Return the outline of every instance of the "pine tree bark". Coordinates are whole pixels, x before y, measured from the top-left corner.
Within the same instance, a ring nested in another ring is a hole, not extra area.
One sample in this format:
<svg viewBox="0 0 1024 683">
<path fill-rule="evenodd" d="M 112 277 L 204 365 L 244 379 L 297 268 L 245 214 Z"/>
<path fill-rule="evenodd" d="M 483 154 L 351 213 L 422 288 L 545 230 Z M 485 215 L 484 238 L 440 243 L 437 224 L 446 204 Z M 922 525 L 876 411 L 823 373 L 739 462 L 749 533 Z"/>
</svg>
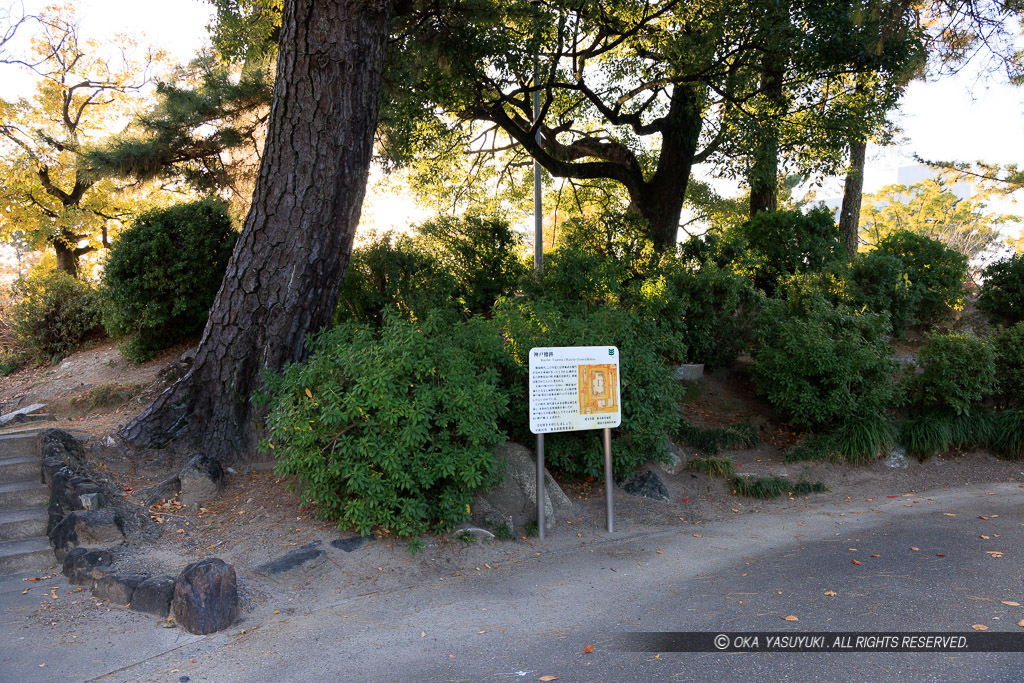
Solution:
<svg viewBox="0 0 1024 683">
<path fill-rule="evenodd" d="M 852 261 L 858 251 L 859 239 L 859 220 L 862 196 L 867 142 L 863 140 L 852 140 L 850 144 L 850 165 L 845 181 L 843 201 L 840 214 L 839 226 L 840 234 L 846 249 L 847 260 Z"/>
<path fill-rule="evenodd" d="M 305 357 L 305 338 L 330 323 L 360 216 L 378 113 L 381 77 L 393 0 L 287 0 L 283 10 L 276 78 L 267 141 L 249 213 L 215 301 L 191 370 L 120 432 L 128 444 L 135 447 L 159 447 L 173 440 L 203 447 L 207 454 L 223 461 L 252 458 L 263 425 L 250 400 L 264 370 L 276 371 Z"/>
</svg>

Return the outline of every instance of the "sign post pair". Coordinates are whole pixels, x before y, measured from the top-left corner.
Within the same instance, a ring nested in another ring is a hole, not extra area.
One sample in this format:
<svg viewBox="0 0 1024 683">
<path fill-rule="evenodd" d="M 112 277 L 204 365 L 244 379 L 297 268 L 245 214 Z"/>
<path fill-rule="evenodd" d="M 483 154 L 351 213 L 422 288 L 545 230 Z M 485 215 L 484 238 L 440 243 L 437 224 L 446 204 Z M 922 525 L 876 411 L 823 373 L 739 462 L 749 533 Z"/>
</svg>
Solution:
<svg viewBox="0 0 1024 683">
<path fill-rule="evenodd" d="M 603 429 L 607 529 L 614 533 L 612 485 L 611 428 L 621 425 L 621 395 L 618 348 L 609 346 L 591 346 L 587 347 L 539 347 L 531 349 L 529 355 L 529 409 L 530 431 L 536 435 L 538 532 L 541 539 L 545 538 L 544 487 L 544 434 L 558 432 Z"/>
</svg>

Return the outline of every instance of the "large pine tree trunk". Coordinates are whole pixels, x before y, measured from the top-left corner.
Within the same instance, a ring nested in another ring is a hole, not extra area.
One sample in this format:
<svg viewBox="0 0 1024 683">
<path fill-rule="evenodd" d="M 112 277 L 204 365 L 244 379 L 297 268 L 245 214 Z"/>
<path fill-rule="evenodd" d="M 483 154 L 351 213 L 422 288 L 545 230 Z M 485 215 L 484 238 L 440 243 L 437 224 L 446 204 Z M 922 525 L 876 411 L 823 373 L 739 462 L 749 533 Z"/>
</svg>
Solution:
<svg viewBox="0 0 1024 683">
<path fill-rule="evenodd" d="M 843 200 L 840 215 L 839 226 L 840 234 L 846 248 L 847 259 L 852 261 L 858 250 L 859 220 L 863 187 L 867 141 L 861 140 L 853 140 L 850 144 L 850 166 L 846 177 Z"/>
<path fill-rule="evenodd" d="M 121 432 L 133 447 L 159 446 L 175 438 L 204 447 L 208 455 L 227 461 L 252 457 L 263 425 L 250 400 L 264 370 L 275 370 L 305 357 L 305 336 L 330 323 L 361 210 L 379 107 L 380 85 L 392 0 L 286 0 L 283 12 L 275 88 L 265 149 L 251 207 L 213 307 L 191 371 Z"/>
</svg>

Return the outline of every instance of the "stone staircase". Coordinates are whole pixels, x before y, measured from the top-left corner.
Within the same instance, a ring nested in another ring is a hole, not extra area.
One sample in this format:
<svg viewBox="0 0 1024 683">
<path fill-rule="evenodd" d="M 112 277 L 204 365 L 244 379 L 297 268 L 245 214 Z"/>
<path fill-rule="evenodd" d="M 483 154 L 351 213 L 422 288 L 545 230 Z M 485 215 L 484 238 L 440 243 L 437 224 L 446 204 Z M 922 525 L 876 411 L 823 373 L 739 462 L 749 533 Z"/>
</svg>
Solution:
<svg viewBox="0 0 1024 683">
<path fill-rule="evenodd" d="M 53 565 L 55 561 L 46 533 L 48 515 L 49 489 L 41 483 L 41 458 L 38 452 L 36 431 L 0 436 L 0 575 L 41 570 Z"/>
</svg>

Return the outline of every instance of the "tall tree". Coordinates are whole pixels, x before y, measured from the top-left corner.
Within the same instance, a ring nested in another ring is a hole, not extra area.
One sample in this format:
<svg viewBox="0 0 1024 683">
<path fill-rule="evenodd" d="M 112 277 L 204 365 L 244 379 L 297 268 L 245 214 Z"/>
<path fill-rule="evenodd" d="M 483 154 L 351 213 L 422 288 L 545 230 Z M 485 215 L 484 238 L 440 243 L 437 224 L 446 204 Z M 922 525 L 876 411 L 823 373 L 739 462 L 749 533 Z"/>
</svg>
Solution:
<svg viewBox="0 0 1024 683">
<path fill-rule="evenodd" d="M 135 212 L 142 201 L 155 201 L 144 191 L 133 191 L 95 174 L 80 158 L 86 147 L 109 134 L 109 128 L 135 107 L 155 55 L 148 53 L 139 61 L 127 57 L 117 60 L 104 56 L 107 47 L 82 38 L 74 16 L 69 10 L 55 9 L 41 16 L 32 54 L 18 63 L 32 67 L 40 79 L 33 100 L 0 101 L 0 198 L 6 209 L 0 216 L 0 231 L 5 237 L 16 232 L 38 249 L 48 245 L 55 253 L 58 269 L 77 276 L 80 257 L 109 245 L 112 231 Z M 119 37 L 121 54 L 129 54 L 135 47 L 127 37 Z"/>
<path fill-rule="evenodd" d="M 377 121 L 381 77 L 392 7 L 391 0 L 288 0 L 283 7 L 275 84 L 266 143 L 250 211 L 216 299 L 192 368 L 121 432 L 128 443 L 139 447 L 161 445 L 175 438 L 203 445 L 208 453 L 225 461 L 252 454 L 262 425 L 250 401 L 262 373 L 304 359 L 306 335 L 321 329 L 332 319 L 361 209 Z"/>
</svg>

